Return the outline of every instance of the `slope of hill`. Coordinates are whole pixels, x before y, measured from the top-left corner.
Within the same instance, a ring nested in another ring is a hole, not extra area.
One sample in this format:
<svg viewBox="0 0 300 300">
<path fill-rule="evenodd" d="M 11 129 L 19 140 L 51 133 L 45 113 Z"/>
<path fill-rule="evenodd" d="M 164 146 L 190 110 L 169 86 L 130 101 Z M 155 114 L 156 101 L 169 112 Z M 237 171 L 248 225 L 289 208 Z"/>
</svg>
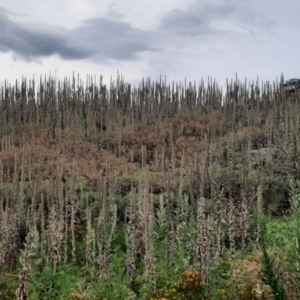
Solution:
<svg viewBox="0 0 300 300">
<path fill-rule="evenodd" d="M 266 224 L 266 218 L 290 215 L 292 202 L 293 220 L 287 223 L 294 227 L 297 220 L 297 201 L 291 202 L 291 190 L 298 198 L 299 162 L 299 92 L 285 94 L 283 82 L 246 84 L 237 80 L 228 85 L 225 97 L 214 82 L 197 86 L 189 84 L 143 81 L 138 88 L 133 88 L 119 78 L 108 87 L 91 81 L 84 87 L 77 84 L 74 78 L 60 82 L 51 77 L 37 84 L 33 80 L 12 86 L 5 82 L 1 89 L 0 106 L 0 138 L 1 262 L 0 267 L 2 298 L 11 300 L 14 289 L 19 299 L 51 299 L 200 299 L 199 295 L 205 299 L 232 299 L 233 295 L 241 299 L 258 299 L 257 285 L 261 287 L 261 292 L 266 296 L 268 288 L 263 287 L 263 279 L 246 278 L 250 268 L 257 275 L 261 264 L 258 253 L 263 239 L 272 239 L 264 236 L 265 225 L 272 232 L 273 220 Z M 295 277 L 286 275 L 272 280 L 286 280 L 285 288 L 290 296 L 298 292 L 287 284 Z M 283 247 L 291 248 L 292 236 Z M 66 283 L 59 284 L 62 275 Z M 241 270 L 241 265 L 247 266 L 246 270 Z"/>
</svg>

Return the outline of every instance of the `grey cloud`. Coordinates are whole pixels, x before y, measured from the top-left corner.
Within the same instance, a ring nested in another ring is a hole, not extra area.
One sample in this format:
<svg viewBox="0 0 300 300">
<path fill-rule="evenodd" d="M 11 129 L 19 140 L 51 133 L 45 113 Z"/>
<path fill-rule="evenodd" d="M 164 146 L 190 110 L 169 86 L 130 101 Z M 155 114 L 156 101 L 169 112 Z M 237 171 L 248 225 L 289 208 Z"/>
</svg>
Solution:
<svg viewBox="0 0 300 300">
<path fill-rule="evenodd" d="M 30 60 L 45 56 L 49 56 L 53 54 L 58 54 L 64 59 L 68 60 L 77 59 L 91 59 L 95 61 L 101 61 L 105 62 L 109 59 L 114 59 L 131 60 L 135 58 L 137 53 L 144 51 L 157 51 L 152 45 L 153 33 L 146 31 L 133 28 L 128 23 L 115 21 L 105 18 L 101 18 L 86 20 L 78 28 L 71 30 L 59 29 L 43 26 L 40 24 L 31 25 L 21 24 L 11 21 L 6 15 L 4 9 L 0 14 L 0 51 L 11 51 L 25 60 Z"/>
<path fill-rule="evenodd" d="M 113 4 L 111 5 L 109 5 L 107 10 L 104 15 L 108 18 L 111 19 L 116 20 L 120 20 L 124 18 L 125 17 L 125 13 L 120 13 L 117 9 L 113 8 L 116 6 Z"/>
<path fill-rule="evenodd" d="M 77 29 L 72 33 L 73 39 L 73 43 L 79 48 L 83 46 L 92 56 L 98 59 L 104 58 L 108 56 L 112 58 L 126 60 L 133 60 L 137 52 L 150 51 L 155 51 L 156 49 L 151 45 L 154 38 L 154 36 L 151 32 L 137 29 L 131 27 L 130 24 L 103 18 L 99 18 L 95 19 L 86 20 L 81 27 Z"/>
<path fill-rule="evenodd" d="M 189 10 L 172 10 L 161 20 L 160 29 L 175 32 L 179 34 L 198 36 L 200 35 L 202 36 L 209 35 L 213 33 L 217 33 L 217 30 L 210 27 L 210 22 L 215 19 L 225 17 L 231 14 L 234 10 L 234 6 L 209 4 L 204 5 L 198 4 L 197 5 L 191 6 Z"/>
<path fill-rule="evenodd" d="M 227 22 L 238 24 L 250 34 L 253 34 L 256 28 L 260 30 L 270 30 L 273 25 L 272 21 L 268 19 L 262 14 L 257 12 L 248 1 L 239 1 L 227 0 L 222 3 L 208 3 L 206 4 L 200 3 L 190 6 L 188 10 L 173 10 L 166 14 L 161 20 L 159 29 L 168 32 L 179 35 L 184 35 L 196 37 L 203 37 L 219 35 L 229 35 L 234 33 L 232 30 L 224 28 L 217 28 L 212 24 L 217 21 L 229 21 Z"/>
<path fill-rule="evenodd" d="M 224 28 L 216 23 L 224 21 L 234 26 L 240 26 L 248 35 L 261 36 L 266 33 L 263 38 L 267 37 L 273 25 L 271 21 L 262 14 L 257 12 L 249 0 L 224 0 L 221 4 L 211 3 L 204 4 L 199 2 L 185 10 L 173 10 L 163 16 L 158 27 L 153 31 L 134 28 L 128 23 L 121 21 L 121 14 L 111 6 L 103 17 L 85 20 L 76 28 L 71 30 L 38 24 L 29 24 L 13 22 L 8 16 L 12 13 L 0 7 L 0 52 L 11 51 L 20 58 L 27 60 L 34 60 L 40 57 L 57 54 L 65 60 L 80 59 L 90 59 L 96 62 L 106 62 L 111 59 L 120 60 L 136 60 L 138 54 L 147 51 L 163 51 L 174 42 L 171 36 L 180 37 L 191 42 L 194 38 L 213 39 L 219 36 L 223 39 L 234 37 L 239 33 L 230 27 Z"/>
<path fill-rule="evenodd" d="M 17 13 L 2 7 L 0 7 L 0 14 L 6 15 L 19 16 L 24 16 L 24 14 Z"/>
</svg>

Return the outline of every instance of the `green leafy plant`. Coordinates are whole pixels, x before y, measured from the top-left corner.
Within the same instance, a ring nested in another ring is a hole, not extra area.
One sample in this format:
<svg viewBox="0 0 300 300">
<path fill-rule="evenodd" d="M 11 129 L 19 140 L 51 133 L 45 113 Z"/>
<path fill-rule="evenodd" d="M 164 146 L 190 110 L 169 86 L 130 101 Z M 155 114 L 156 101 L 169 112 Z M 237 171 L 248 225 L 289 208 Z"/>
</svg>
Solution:
<svg viewBox="0 0 300 300">
<path fill-rule="evenodd" d="M 278 275 L 278 270 L 275 269 L 274 264 L 274 259 L 271 258 L 268 253 L 265 244 L 263 240 L 262 241 L 261 246 L 262 250 L 261 262 L 262 266 L 262 282 L 270 286 L 272 291 L 273 297 L 276 300 L 286 300 L 287 298 L 283 283 L 281 281 Z"/>
</svg>

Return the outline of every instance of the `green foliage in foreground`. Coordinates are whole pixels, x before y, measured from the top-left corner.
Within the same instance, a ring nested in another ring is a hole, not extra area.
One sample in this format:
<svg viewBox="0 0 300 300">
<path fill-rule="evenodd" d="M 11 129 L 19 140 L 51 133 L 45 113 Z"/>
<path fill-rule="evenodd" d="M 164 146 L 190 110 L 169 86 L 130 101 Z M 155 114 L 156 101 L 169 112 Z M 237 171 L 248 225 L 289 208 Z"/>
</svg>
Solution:
<svg viewBox="0 0 300 300">
<path fill-rule="evenodd" d="M 300 296 L 300 204 L 300 182 L 290 181 L 290 193 L 291 211 L 290 215 L 281 218 L 268 220 L 259 204 L 257 210 L 252 217 L 255 222 L 261 222 L 260 248 L 248 246 L 246 255 L 238 248 L 234 256 L 231 256 L 229 249 L 225 249 L 223 257 L 210 265 L 208 271 L 208 277 L 200 272 L 196 260 L 188 262 L 189 252 L 196 245 L 197 239 L 197 222 L 193 219 L 187 220 L 185 215 L 178 215 L 178 220 L 174 219 L 174 227 L 177 231 L 178 240 L 173 241 L 173 259 L 171 267 L 165 259 L 166 251 L 165 247 L 166 211 L 161 199 L 159 199 L 154 229 L 155 269 L 155 290 L 151 283 L 145 279 L 143 261 L 137 264 L 136 276 L 132 282 L 127 282 L 126 271 L 126 234 L 124 226 L 118 226 L 111 246 L 108 274 L 103 280 L 103 274 L 97 269 L 88 269 L 85 264 L 85 244 L 84 231 L 77 229 L 76 234 L 76 265 L 72 264 L 72 253 L 68 250 L 66 259 L 56 273 L 51 261 L 43 262 L 37 254 L 30 257 L 31 267 L 28 273 L 27 287 L 30 300 L 46 299 L 91 300 L 117 299 L 123 300 L 130 299 L 159 300 L 168 299 L 172 300 L 217 299 L 262 299 L 269 294 L 274 300 L 295 299 Z M 2 271 L 4 278 L 3 299 L 16 299 L 15 292 L 19 285 L 18 272 L 23 268 L 19 263 L 15 272 L 5 268 Z M 257 278 L 250 278 L 247 274 L 247 268 L 258 270 Z M 40 251 L 41 241 L 38 235 L 36 239 L 37 244 L 36 251 Z M 65 242 L 71 246 L 71 239 Z"/>
<path fill-rule="evenodd" d="M 146 284 L 142 274 L 136 278 L 134 283 L 129 287 L 126 281 L 126 271 L 124 267 L 126 257 L 122 249 L 124 234 L 119 234 L 114 245 L 109 266 L 109 279 L 100 286 L 97 276 L 92 278 L 89 271 L 83 266 L 74 266 L 68 264 L 60 269 L 56 274 L 51 263 L 41 263 L 37 259 L 31 272 L 31 278 L 28 284 L 29 295 L 31 300 L 46 299 L 61 299 L 76 300 L 83 299 L 87 300 L 98 299 L 151 299 L 156 300 L 161 299 L 230 299 L 234 296 L 231 260 L 228 252 L 218 264 L 210 267 L 211 281 L 208 285 L 198 271 L 193 269 L 185 271 L 185 263 L 182 259 L 184 249 L 180 249 L 176 254 L 173 269 L 169 272 L 163 256 L 163 246 L 159 247 L 160 240 L 157 240 L 157 254 L 160 258 L 157 262 L 157 291 L 152 294 L 150 286 Z M 278 259 L 272 254 L 275 249 L 281 259 L 284 255 L 276 245 L 267 242 L 262 244 L 262 252 L 259 256 L 262 266 L 262 281 L 265 285 L 269 285 L 274 293 L 274 299 L 287 299 L 281 275 L 282 271 L 278 273 Z M 289 249 L 291 254 L 284 267 L 290 272 L 298 275 L 295 279 L 299 285 L 299 274 L 300 253 L 298 245 L 295 241 L 296 234 L 293 238 L 291 230 L 295 230 L 295 219 L 291 217 L 284 220 L 271 221 L 267 224 L 266 241 L 272 240 L 276 227 L 283 236 L 286 231 L 291 234 L 280 244 L 285 250 Z M 18 285 L 17 274 L 12 274 L 7 272 L 5 276 L 9 279 L 4 287 L 4 299 L 15 299 L 15 291 Z M 239 299 L 247 299 L 242 297 L 243 286 L 241 285 L 236 292 Z M 276 239 L 280 240 L 278 232 Z"/>
</svg>

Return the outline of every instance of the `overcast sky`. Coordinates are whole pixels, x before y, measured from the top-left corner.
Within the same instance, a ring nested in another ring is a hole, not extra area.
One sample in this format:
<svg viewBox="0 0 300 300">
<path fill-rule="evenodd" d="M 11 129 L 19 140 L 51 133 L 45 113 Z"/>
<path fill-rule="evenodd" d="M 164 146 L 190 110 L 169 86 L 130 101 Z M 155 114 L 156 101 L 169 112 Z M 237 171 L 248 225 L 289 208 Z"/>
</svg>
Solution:
<svg viewBox="0 0 300 300">
<path fill-rule="evenodd" d="M 11 82 L 24 76 L 28 77 L 55 74 L 59 78 L 70 77 L 73 71 L 85 80 L 87 74 L 103 75 L 106 81 L 112 75 L 115 79 L 118 69 L 127 81 L 136 83 L 149 76 L 155 81 L 160 75 L 167 76 L 167 81 L 199 81 L 209 76 L 216 80 L 223 87 L 227 78 L 232 79 L 237 72 L 239 79 L 255 80 L 259 75 L 259 79 L 273 81 L 283 72 L 286 79 L 300 77 L 299 60 L 300 34 L 300 1 L 296 0 L 161 0 L 42 0 L 26 0 L 26 4 L 20 0 L 0 1 L 0 81 L 7 79 Z"/>
</svg>

